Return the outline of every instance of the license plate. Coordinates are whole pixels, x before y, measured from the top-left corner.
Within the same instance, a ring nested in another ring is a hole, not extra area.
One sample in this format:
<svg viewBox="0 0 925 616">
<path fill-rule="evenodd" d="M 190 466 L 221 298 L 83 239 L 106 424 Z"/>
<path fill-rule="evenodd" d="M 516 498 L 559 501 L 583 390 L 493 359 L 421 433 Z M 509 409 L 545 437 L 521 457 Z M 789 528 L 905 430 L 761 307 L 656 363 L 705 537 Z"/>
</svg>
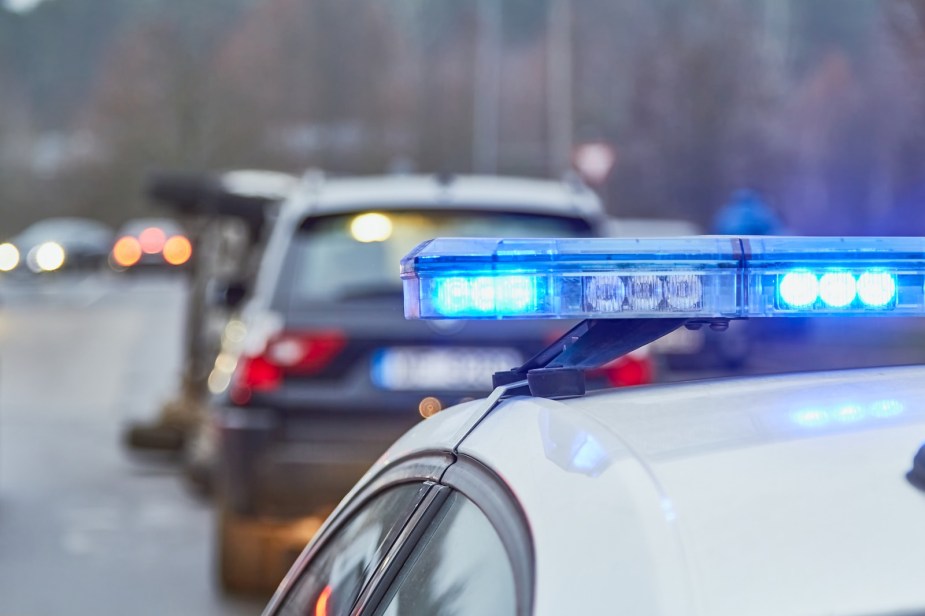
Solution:
<svg viewBox="0 0 925 616">
<path fill-rule="evenodd" d="M 392 390 L 432 390 L 487 391 L 491 389 L 493 373 L 518 367 L 523 361 L 520 353 L 514 349 L 452 348 L 420 348 L 408 347 L 383 349 L 374 356 L 371 376 L 375 386 Z"/>
</svg>

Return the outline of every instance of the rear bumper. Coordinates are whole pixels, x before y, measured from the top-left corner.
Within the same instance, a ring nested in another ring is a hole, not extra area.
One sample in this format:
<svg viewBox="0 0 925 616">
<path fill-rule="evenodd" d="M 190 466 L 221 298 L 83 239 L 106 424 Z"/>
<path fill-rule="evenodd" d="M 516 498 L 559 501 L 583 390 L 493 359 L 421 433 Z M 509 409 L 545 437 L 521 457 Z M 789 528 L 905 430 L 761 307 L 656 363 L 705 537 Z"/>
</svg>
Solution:
<svg viewBox="0 0 925 616">
<path fill-rule="evenodd" d="M 415 414 L 371 414 L 316 412 L 291 413 L 269 408 L 227 407 L 217 410 L 216 417 L 220 446 L 218 473 L 219 487 L 226 506 L 235 513 L 242 515 L 260 515 L 281 518 L 303 517 L 334 506 L 386 449 L 420 418 Z"/>
</svg>

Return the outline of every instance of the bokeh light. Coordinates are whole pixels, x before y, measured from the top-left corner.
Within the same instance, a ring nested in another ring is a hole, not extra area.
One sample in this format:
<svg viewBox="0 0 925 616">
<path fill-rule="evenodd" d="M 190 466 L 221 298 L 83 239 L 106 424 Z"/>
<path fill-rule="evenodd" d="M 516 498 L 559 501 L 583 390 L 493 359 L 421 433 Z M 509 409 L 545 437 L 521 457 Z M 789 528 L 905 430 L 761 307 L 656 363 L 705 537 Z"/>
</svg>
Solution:
<svg viewBox="0 0 925 616">
<path fill-rule="evenodd" d="M 116 241 L 112 250 L 112 256 L 114 263 L 120 267 L 129 267 L 136 264 L 142 258 L 142 249 L 138 240 L 130 236 L 125 236 Z"/>
<path fill-rule="evenodd" d="M 12 243 L 4 243 L 0 245 L 0 271 L 4 272 L 8 272 L 16 268 L 19 263 L 20 257 L 18 249 Z"/>
<path fill-rule="evenodd" d="M 34 262 L 38 270 L 49 272 L 60 269 L 64 265 L 66 258 L 66 254 L 64 248 L 56 242 L 45 242 L 34 249 Z"/>
<path fill-rule="evenodd" d="M 190 241 L 184 236 L 178 235 L 173 236 L 166 240 L 163 247 L 163 258 L 169 264 L 177 266 L 186 263 L 192 257 L 192 247 Z"/>
<path fill-rule="evenodd" d="M 379 213 L 367 213 L 356 216 L 351 222 L 350 227 L 351 234 L 356 241 L 366 243 L 387 241 L 391 236 L 393 231 L 393 225 L 391 219 L 384 215 Z"/>
<path fill-rule="evenodd" d="M 139 234 L 138 239 L 141 249 L 146 254 L 156 254 L 161 252 L 165 245 L 166 237 L 164 231 L 157 227 L 148 227 Z"/>
</svg>

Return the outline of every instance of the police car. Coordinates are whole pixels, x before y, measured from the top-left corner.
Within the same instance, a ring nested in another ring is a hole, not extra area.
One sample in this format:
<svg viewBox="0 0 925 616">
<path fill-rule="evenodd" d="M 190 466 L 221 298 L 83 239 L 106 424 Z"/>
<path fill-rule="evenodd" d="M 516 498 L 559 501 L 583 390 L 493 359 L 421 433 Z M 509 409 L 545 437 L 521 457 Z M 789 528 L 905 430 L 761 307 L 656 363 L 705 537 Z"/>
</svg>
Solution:
<svg viewBox="0 0 925 616">
<path fill-rule="evenodd" d="M 583 369 L 682 326 L 721 326 L 728 319 L 844 316 L 871 317 L 925 315 L 925 239 L 711 238 L 662 240 L 434 240 L 419 247 L 402 262 L 407 316 L 414 318 L 586 318 L 581 324 L 519 368 L 493 375 L 497 387 L 489 397 L 449 408 L 409 431 L 372 468 L 333 513 L 296 562 L 264 614 L 910 614 L 925 614 L 925 367 L 919 366 L 706 381 L 584 393 Z"/>
</svg>

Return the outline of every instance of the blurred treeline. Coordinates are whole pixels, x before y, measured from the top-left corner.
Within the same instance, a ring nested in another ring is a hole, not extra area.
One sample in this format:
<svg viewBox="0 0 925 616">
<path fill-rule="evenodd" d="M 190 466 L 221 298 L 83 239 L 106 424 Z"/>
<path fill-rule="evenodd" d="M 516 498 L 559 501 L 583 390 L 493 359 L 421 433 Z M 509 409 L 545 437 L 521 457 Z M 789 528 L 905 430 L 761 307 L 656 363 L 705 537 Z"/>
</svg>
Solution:
<svg viewBox="0 0 925 616">
<path fill-rule="evenodd" d="M 559 175 L 569 163 L 572 145 L 596 138 L 614 145 L 618 163 L 602 190 L 614 215 L 688 218 L 707 227 L 713 213 L 735 187 L 748 186 L 761 190 L 798 234 L 925 233 L 925 3 L 915 0 L 391 0 L 50 0 L 22 15 L 0 9 L 0 235 L 10 234 L 36 218 L 64 214 L 88 215 L 115 223 L 148 209 L 138 191 L 144 173 L 153 168 L 220 169 L 247 167 L 295 171 L 316 166 L 339 174 L 411 170 Z"/>
</svg>

